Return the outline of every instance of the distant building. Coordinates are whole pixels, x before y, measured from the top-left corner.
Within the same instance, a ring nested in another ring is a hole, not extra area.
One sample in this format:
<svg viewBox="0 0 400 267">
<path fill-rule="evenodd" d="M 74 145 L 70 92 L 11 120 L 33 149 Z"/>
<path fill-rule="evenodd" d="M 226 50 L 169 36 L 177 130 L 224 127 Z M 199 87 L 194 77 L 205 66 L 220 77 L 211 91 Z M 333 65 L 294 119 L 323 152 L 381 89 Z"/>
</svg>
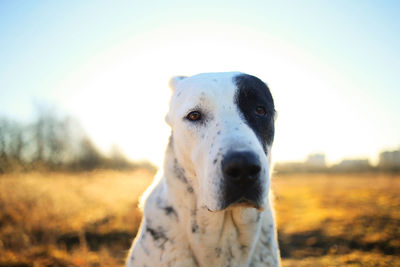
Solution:
<svg viewBox="0 0 400 267">
<path fill-rule="evenodd" d="M 379 158 L 379 162 L 378 167 L 383 170 L 400 170 L 400 149 L 396 150 L 390 151 L 384 151 L 380 153 Z"/>
<path fill-rule="evenodd" d="M 326 159 L 325 154 L 319 153 L 315 153 L 317 154 L 310 154 L 304 162 L 286 162 L 276 163 L 274 167 L 274 170 L 281 173 L 298 173 L 321 172 L 326 172 L 327 170 Z"/>
<path fill-rule="evenodd" d="M 274 171 L 281 173 L 302 173 L 306 171 L 305 166 L 306 165 L 302 162 L 279 162 L 274 165 Z"/>
<path fill-rule="evenodd" d="M 315 153 L 317 154 L 310 154 L 307 158 L 305 162 L 306 165 L 311 168 L 326 168 L 326 158 L 325 154 L 319 153 Z"/>
<path fill-rule="evenodd" d="M 380 153 L 379 158 L 378 166 L 372 166 L 368 158 L 345 159 L 334 165 L 328 166 L 326 160 L 325 154 L 319 153 L 310 154 L 302 163 L 301 161 L 295 162 L 276 162 L 273 169 L 278 173 L 325 173 L 366 172 L 381 171 L 400 172 L 400 147 L 399 149 L 390 151 L 384 151 Z"/>
<path fill-rule="evenodd" d="M 351 172 L 358 171 L 368 171 L 372 170 L 373 167 L 371 165 L 368 159 L 344 159 L 346 160 L 342 160 L 339 164 L 334 165 L 332 168 L 332 170 L 337 171 L 342 171 L 347 172 L 347 171 Z"/>
</svg>

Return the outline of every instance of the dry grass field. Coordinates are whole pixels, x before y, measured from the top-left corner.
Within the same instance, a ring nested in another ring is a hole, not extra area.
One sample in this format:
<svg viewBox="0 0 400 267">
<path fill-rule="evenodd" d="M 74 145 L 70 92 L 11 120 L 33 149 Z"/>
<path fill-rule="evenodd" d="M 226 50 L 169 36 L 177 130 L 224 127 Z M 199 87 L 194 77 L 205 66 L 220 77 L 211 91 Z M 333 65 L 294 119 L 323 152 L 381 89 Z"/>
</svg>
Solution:
<svg viewBox="0 0 400 267">
<path fill-rule="evenodd" d="M 77 174 L 65 173 L 43 173 L 11 174 L 0 176 L 0 266 L 122 266 L 127 251 L 139 225 L 141 217 L 137 204 L 140 195 L 152 180 L 152 175 L 144 170 L 130 172 L 101 171 Z M 318 175 L 297 175 L 275 176 L 273 184 L 283 266 L 400 266 L 400 176 L 370 174 L 358 175 Z"/>
<path fill-rule="evenodd" d="M 281 251 L 284 266 L 400 266 L 400 176 L 369 174 L 352 174 L 350 175 L 295 175 L 275 177 L 273 185 Z"/>
</svg>

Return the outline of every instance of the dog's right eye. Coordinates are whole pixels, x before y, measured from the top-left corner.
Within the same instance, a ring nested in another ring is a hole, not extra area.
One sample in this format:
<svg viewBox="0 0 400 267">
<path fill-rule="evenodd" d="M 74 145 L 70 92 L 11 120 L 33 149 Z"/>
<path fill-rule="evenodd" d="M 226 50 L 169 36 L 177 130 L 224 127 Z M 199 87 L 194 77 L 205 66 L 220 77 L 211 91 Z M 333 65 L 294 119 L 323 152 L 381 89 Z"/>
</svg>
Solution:
<svg viewBox="0 0 400 267">
<path fill-rule="evenodd" d="M 261 106 L 258 106 L 255 110 L 256 114 L 260 116 L 265 116 L 267 112 L 266 111 L 265 107 Z"/>
<path fill-rule="evenodd" d="M 199 121 L 201 118 L 201 113 L 197 111 L 193 111 L 189 113 L 186 117 L 188 120 L 193 121 Z"/>
</svg>

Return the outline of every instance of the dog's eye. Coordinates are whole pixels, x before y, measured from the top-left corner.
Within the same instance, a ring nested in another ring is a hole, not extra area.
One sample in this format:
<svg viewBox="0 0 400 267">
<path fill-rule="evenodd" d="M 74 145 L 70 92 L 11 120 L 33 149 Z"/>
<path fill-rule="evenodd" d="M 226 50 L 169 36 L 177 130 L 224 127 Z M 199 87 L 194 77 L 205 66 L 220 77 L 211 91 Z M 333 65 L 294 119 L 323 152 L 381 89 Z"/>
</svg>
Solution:
<svg viewBox="0 0 400 267">
<path fill-rule="evenodd" d="M 261 106 L 258 106 L 257 108 L 256 106 L 255 113 L 260 116 L 264 116 L 266 115 L 266 111 L 265 107 Z"/>
<path fill-rule="evenodd" d="M 197 121 L 201 119 L 201 113 L 197 111 L 193 111 L 189 113 L 186 118 L 191 121 Z"/>
</svg>

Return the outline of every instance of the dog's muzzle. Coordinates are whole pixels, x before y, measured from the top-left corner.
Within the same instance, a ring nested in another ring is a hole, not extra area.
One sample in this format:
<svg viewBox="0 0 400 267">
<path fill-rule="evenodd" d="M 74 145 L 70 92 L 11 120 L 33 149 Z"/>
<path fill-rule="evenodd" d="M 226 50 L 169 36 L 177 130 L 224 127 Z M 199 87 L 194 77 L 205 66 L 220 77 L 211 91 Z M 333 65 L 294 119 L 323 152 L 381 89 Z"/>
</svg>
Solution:
<svg viewBox="0 0 400 267">
<path fill-rule="evenodd" d="M 262 198 L 263 193 L 262 190 L 260 175 L 262 167 L 261 163 L 257 154 L 251 151 L 233 151 L 227 153 L 221 162 L 221 166 L 224 179 L 224 188 L 223 207 L 225 208 L 233 204 L 240 204 L 259 208 Z"/>
</svg>

